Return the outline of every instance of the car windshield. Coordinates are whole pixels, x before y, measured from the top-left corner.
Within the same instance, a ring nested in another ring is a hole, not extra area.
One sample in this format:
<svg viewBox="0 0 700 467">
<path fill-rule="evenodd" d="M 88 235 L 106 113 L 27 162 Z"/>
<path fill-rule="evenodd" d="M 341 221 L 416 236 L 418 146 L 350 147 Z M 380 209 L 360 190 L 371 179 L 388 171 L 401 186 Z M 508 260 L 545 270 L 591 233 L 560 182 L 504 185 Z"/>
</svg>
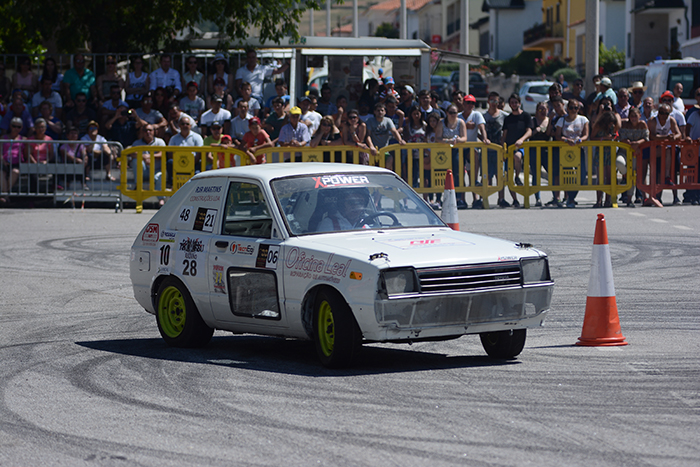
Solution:
<svg viewBox="0 0 700 467">
<path fill-rule="evenodd" d="M 443 222 L 419 196 L 397 176 L 387 173 L 340 173 L 298 176 L 273 180 L 272 187 L 274 195 L 292 235 L 301 235 L 330 232 L 371 229 L 414 228 L 419 227 L 444 226 Z"/>
</svg>

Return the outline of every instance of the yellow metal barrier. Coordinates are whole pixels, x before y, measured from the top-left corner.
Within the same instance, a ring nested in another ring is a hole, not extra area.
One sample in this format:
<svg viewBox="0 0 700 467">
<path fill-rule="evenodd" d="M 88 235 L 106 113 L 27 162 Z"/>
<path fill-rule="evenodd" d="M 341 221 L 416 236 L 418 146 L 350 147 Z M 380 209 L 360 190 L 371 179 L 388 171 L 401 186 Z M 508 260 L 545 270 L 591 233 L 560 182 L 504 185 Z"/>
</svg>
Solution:
<svg viewBox="0 0 700 467">
<path fill-rule="evenodd" d="M 456 192 L 471 192 L 482 196 L 484 207 L 488 208 L 488 197 L 502 189 L 504 185 L 503 166 L 505 147 L 494 144 L 487 145 L 480 142 L 468 142 L 453 145 L 442 143 L 411 143 L 404 145 L 395 144 L 382 148 L 372 160 L 372 164 L 390 169 L 398 174 L 419 193 L 438 193 L 443 191 L 447 170 L 452 169 Z M 495 185 L 491 183 L 495 176 Z M 484 177 L 484 173 L 491 176 Z"/>
<path fill-rule="evenodd" d="M 288 162 L 323 162 L 346 163 L 362 164 L 367 162 L 370 157 L 370 151 L 353 146 L 318 146 L 314 148 L 308 147 L 270 147 L 257 150 L 254 155 L 258 156 L 265 155 L 267 163 Z M 247 158 L 243 165 L 248 164 Z"/>
<path fill-rule="evenodd" d="M 121 154 L 120 159 L 121 173 L 119 189 L 123 195 L 136 200 L 136 212 L 142 212 L 144 200 L 153 197 L 162 197 L 171 196 L 195 174 L 197 164 L 200 172 L 216 168 L 232 167 L 247 162 L 247 155 L 238 149 L 214 147 L 142 146 L 126 148 Z M 129 169 L 134 171 L 134 188 L 129 187 L 128 180 Z M 144 182 L 144 167 L 148 172 L 146 184 Z M 131 169 L 127 168 L 129 159 L 133 159 Z"/>
<path fill-rule="evenodd" d="M 515 145 L 507 148 L 508 173 L 506 175 L 506 183 L 512 191 L 524 196 L 524 208 L 530 208 L 529 196 L 541 191 L 602 191 L 611 195 L 613 206 L 617 207 L 617 196 L 632 187 L 636 178 L 634 174 L 634 152 L 628 144 L 612 141 L 588 141 L 573 145 L 558 141 L 547 142 L 529 141 L 520 146 L 523 153 L 522 168 L 523 186 L 516 184 L 513 175 Z M 617 182 L 616 159 L 618 152 L 625 157 L 627 172 L 626 182 L 622 185 Z M 530 175 L 534 171 L 534 181 Z M 547 183 L 543 184 L 544 179 Z"/>
</svg>

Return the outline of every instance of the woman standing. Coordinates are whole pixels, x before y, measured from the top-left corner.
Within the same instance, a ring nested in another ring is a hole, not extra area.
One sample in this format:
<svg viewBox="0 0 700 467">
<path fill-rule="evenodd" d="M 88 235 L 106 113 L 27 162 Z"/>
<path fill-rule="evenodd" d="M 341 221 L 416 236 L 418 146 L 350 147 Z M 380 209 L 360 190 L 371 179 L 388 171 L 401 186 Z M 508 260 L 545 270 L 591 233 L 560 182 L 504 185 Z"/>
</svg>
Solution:
<svg viewBox="0 0 700 467">
<path fill-rule="evenodd" d="M 597 113 L 591 129 L 591 140 L 602 141 L 610 141 L 615 140 L 618 136 L 618 132 L 621 127 L 621 118 L 613 109 L 613 104 L 611 99 L 607 97 L 603 97 L 600 101 L 597 109 Z M 604 172 L 603 177 L 603 184 L 610 184 L 611 175 L 610 171 L 611 165 L 611 156 L 609 147 L 605 147 L 603 153 Z M 605 200 L 603 203 L 603 191 L 598 190 L 597 193 L 597 200 L 593 207 L 595 208 L 606 207 L 612 207 L 611 195 L 605 192 Z M 599 162 L 600 152 L 597 147 L 594 153 L 592 173 L 597 174 L 600 181 L 599 166 Z"/>
<path fill-rule="evenodd" d="M 635 152 L 635 154 L 641 143 L 649 140 L 649 131 L 646 123 L 640 120 L 641 113 L 638 107 L 630 107 L 628 114 L 628 120 L 623 121 L 619 133 L 619 141 L 630 145 Z M 634 186 L 623 194 L 623 201 L 626 202 L 627 207 L 635 207 L 632 201 L 632 195 L 635 190 Z M 643 178 L 646 178 L 646 170 L 648 167 L 648 157 L 644 169 L 645 172 Z M 618 154 L 617 159 L 624 158 L 625 157 Z M 624 172 L 623 177 L 628 176 Z"/>
<path fill-rule="evenodd" d="M 580 102 L 572 99 L 568 104 L 567 108 L 568 112 L 566 116 L 558 120 L 556 127 L 555 140 L 559 141 L 563 141 L 570 145 L 574 146 L 589 139 L 589 123 L 587 118 L 578 114 L 581 107 Z M 566 192 L 567 202 L 566 206 L 574 209 L 576 205 L 575 198 L 579 191 L 571 191 Z M 585 159 L 583 149 L 581 149 L 581 164 L 582 174 L 585 174 Z M 558 158 L 552 162 L 555 168 L 559 166 Z M 558 179 L 554 178 L 554 184 L 558 183 Z M 557 173 L 554 177 L 558 177 Z M 558 203 L 558 207 L 562 204 Z"/>
</svg>

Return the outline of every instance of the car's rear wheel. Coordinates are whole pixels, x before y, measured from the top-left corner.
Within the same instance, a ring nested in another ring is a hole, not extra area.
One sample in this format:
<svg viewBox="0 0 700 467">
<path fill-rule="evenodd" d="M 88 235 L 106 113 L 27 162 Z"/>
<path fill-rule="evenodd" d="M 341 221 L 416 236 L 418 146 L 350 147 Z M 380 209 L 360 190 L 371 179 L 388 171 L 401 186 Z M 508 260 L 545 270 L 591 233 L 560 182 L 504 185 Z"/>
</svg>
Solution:
<svg viewBox="0 0 700 467">
<path fill-rule="evenodd" d="M 161 284 L 158 290 L 157 299 L 156 316 L 159 332 L 168 345 L 179 347 L 202 347 L 210 341 L 214 330 L 206 325 L 198 311 L 188 291 L 179 280 L 172 278 L 167 278 Z"/>
<path fill-rule="evenodd" d="M 483 346 L 487 354 L 492 358 L 505 359 L 512 359 L 520 354 L 524 347 L 526 336 L 526 329 L 519 329 L 515 330 L 509 330 L 485 333 L 480 333 L 480 338 Z"/>
<path fill-rule="evenodd" d="M 317 353 L 323 365 L 329 368 L 340 368 L 349 366 L 359 352 L 361 345 L 361 332 L 349 306 L 338 293 L 330 289 L 321 289 L 317 295 L 314 310 L 314 340 Z"/>
</svg>

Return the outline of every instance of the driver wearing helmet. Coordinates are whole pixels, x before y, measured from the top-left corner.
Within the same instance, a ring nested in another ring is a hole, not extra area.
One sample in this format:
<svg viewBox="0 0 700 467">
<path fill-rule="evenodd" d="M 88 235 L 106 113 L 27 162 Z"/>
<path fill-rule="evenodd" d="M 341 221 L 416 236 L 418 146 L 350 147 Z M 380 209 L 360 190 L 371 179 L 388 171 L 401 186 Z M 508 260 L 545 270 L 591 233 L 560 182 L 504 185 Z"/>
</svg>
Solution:
<svg viewBox="0 0 700 467">
<path fill-rule="evenodd" d="M 343 231 L 367 227 L 357 225 L 365 213 L 369 203 L 370 197 L 368 191 L 363 188 L 353 188 L 351 189 L 337 189 L 336 198 L 336 204 L 337 210 L 329 215 L 320 222 L 317 231 L 322 232 Z"/>
</svg>

